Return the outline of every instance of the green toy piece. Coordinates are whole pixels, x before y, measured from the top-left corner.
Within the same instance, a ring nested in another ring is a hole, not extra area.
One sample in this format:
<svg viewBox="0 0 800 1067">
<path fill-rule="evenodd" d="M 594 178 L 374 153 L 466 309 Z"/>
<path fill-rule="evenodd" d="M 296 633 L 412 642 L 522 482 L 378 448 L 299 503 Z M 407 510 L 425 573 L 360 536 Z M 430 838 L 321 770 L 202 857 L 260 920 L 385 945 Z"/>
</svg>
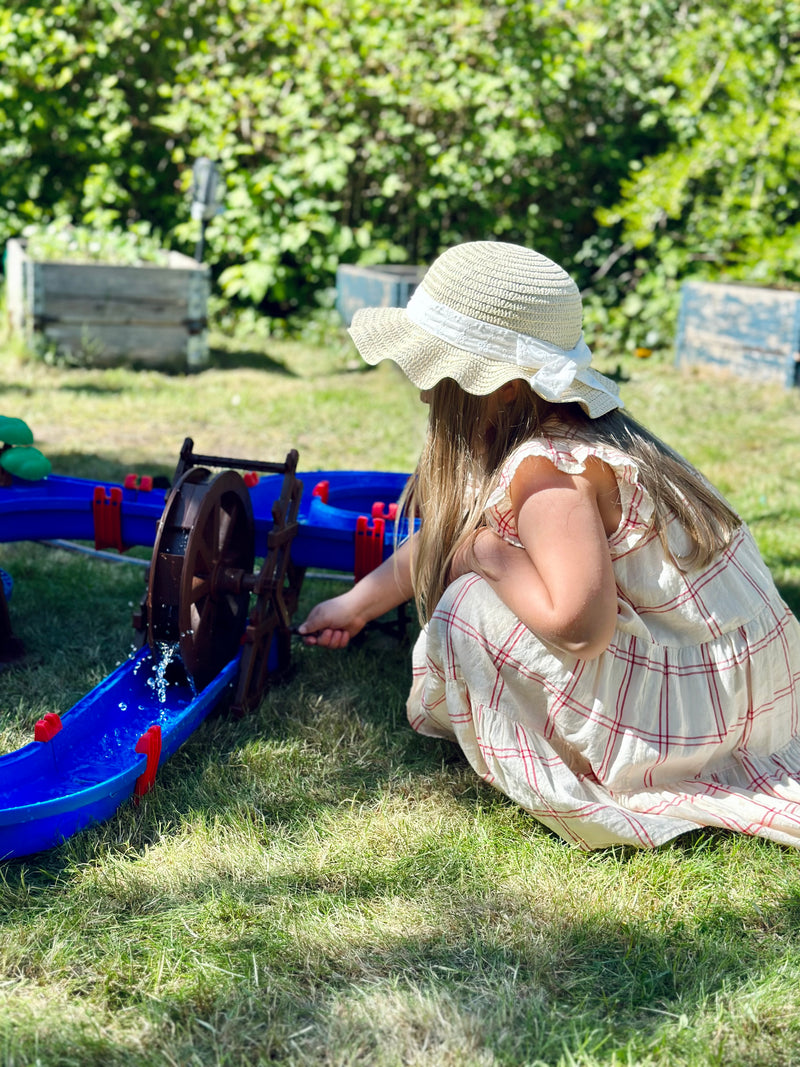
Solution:
<svg viewBox="0 0 800 1067">
<path fill-rule="evenodd" d="M 30 481 L 39 480 L 48 476 L 52 468 L 49 460 L 37 449 L 32 447 L 33 435 L 30 429 L 23 420 L 12 417 L 0 416 L 0 485 L 10 484 L 10 475 Z"/>
<path fill-rule="evenodd" d="M 37 449 L 33 447 L 22 446 L 0 452 L 0 466 L 9 473 L 23 479 L 34 481 L 46 477 L 51 471 L 50 461 Z"/>
<path fill-rule="evenodd" d="M 4 416 L 0 416 L 0 441 L 8 445 L 33 445 L 33 436 L 32 432 L 26 423 L 22 420 L 18 418 Z"/>
</svg>

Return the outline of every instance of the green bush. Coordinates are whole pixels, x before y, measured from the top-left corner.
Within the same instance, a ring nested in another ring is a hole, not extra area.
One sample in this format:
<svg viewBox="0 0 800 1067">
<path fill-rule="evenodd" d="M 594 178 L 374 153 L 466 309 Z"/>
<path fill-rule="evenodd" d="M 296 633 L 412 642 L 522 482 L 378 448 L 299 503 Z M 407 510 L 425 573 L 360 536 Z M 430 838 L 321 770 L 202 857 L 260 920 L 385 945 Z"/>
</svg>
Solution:
<svg viewBox="0 0 800 1067">
<path fill-rule="evenodd" d="M 620 186 L 617 204 L 595 211 L 603 232 L 616 233 L 619 253 L 614 273 L 598 286 L 605 303 L 604 326 L 635 345 L 665 344 L 674 333 L 680 283 L 687 279 L 738 281 L 767 286 L 796 287 L 800 284 L 800 195 L 795 177 L 800 167 L 800 144 L 797 137 L 797 102 L 800 97 L 800 7 L 771 0 L 750 0 L 746 3 L 687 5 L 681 9 L 663 78 L 660 118 L 670 133 L 662 150 L 634 163 Z"/>
<path fill-rule="evenodd" d="M 671 330 L 679 282 L 689 274 L 749 276 L 765 284 L 798 280 L 795 110 L 800 13 L 786 0 L 710 0 L 690 6 L 676 0 L 565 0 L 426 3 L 422 0 L 316 0 L 67 0 L 56 5 L 15 4 L 0 11 L 0 243 L 32 223 L 63 216 L 126 235 L 145 224 L 166 244 L 191 253 L 199 233 L 187 205 L 192 163 L 201 154 L 217 160 L 225 186 L 224 211 L 208 223 L 206 246 L 223 297 L 282 318 L 307 309 L 332 283 L 338 262 L 424 262 L 459 240 L 493 237 L 531 244 L 575 271 L 588 299 L 590 329 L 616 344 L 662 343 Z"/>
<path fill-rule="evenodd" d="M 31 224 L 23 231 L 26 252 L 32 260 L 90 263 L 94 262 L 118 265 L 139 265 L 144 262 L 163 266 L 167 264 L 168 254 L 162 247 L 160 238 L 151 232 L 149 224 L 143 222 L 133 223 L 124 231 L 100 224 L 102 219 L 95 217 L 92 227 L 75 225 L 68 216 L 57 216 L 52 222 Z"/>
</svg>

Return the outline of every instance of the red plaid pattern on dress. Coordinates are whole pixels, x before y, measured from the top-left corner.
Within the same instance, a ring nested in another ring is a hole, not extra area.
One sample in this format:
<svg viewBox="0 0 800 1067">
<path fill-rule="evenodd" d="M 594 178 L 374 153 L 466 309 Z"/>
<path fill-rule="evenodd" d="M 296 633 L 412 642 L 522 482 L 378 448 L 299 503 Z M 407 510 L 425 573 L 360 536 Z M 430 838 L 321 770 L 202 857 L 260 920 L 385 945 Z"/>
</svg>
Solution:
<svg viewBox="0 0 800 1067">
<path fill-rule="evenodd" d="M 545 456 L 559 469 L 577 474 L 594 455 L 609 465 L 616 475 L 622 510 L 621 524 L 609 540 L 618 593 L 617 629 L 609 647 L 597 660 L 583 661 L 547 646 L 520 623 L 479 576 L 470 573 L 450 584 L 414 649 L 414 679 L 408 702 L 409 722 L 420 733 L 457 740 L 475 771 L 568 841 L 587 849 L 619 843 L 651 848 L 696 827 L 716 826 L 800 846 L 800 625 L 782 600 L 747 528 L 741 527 L 729 548 L 703 569 L 685 574 L 670 561 L 652 527 L 653 503 L 639 483 L 635 462 L 616 449 L 587 442 L 575 436 L 528 441 L 509 457 L 486 513 L 487 522 L 504 538 L 519 545 L 509 493 L 512 476 L 526 455 Z M 671 550 L 678 556 L 686 551 L 685 533 L 674 521 L 667 532 Z"/>
</svg>

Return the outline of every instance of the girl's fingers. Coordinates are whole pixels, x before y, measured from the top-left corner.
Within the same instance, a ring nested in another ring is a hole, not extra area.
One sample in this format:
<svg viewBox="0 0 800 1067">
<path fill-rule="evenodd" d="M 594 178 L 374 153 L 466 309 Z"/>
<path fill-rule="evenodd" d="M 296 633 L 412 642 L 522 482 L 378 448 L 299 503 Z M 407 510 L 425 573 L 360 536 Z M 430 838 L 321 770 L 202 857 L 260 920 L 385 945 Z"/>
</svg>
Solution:
<svg viewBox="0 0 800 1067">
<path fill-rule="evenodd" d="M 298 627 L 292 627 L 290 632 L 301 637 L 306 644 L 310 646 L 318 645 L 322 647 L 337 649 L 346 647 L 349 642 L 349 633 L 345 630 L 327 628 L 320 630 L 304 632 Z"/>
</svg>

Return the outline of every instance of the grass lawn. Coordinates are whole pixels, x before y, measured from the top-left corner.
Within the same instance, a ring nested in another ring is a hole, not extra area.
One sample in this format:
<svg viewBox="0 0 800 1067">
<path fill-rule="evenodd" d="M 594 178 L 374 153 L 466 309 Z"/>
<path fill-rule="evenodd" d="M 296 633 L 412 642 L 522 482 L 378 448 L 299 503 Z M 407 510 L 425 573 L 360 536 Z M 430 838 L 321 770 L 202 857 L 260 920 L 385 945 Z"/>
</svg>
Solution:
<svg viewBox="0 0 800 1067">
<path fill-rule="evenodd" d="M 718 831 L 689 834 L 652 853 L 617 848 L 584 854 L 570 848 L 476 778 L 452 745 L 415 736 L 404 719 L 410 650 L 376 630 L 344 654 L 297 647 L 293 681 L 271 689 L 257 712 L 241 720 L 215 715 L 160 769 L 154 793 L 51 852 L 0 865 L 0 1062 L 3 1066 L 284 1065 L 467 1067 L 674 1065 L 787 1067 L 800 1063 L 800 852 Z M 200 452 L 274 461 L 296 446 L 302 469 L 411 470 L 422 438 L 425 413 L 413 390 L 391 366 L 361 371 L 342 336 L 323 348 L 276 342 L 220 347 L 211 368 L 190 378 L 124 370 L 58 369 L 0 353 L 1 413 L 25 418 L 57 473 L 120 481 L 126 473 L 171 474 L 185 435 Z M 627 407 L 704 469 L 748 520 L 787 600 L 800 611 L 800 392 L 674 369 L 667 358 L 625 358 L 604 367 L 619 374 Z M 23 663 L 0 672 L 0 753 L 24 744 L 45 711 L 65 711 L 130 652 L 130 612 L 143 590 L 142 569 L 24 543 L 0 545 L 0 565 L 14 576 L 13 624 L 29 651 Z M 305 607 L 332 591 L 321 581 L 305 582 Z"/>
</svg>

